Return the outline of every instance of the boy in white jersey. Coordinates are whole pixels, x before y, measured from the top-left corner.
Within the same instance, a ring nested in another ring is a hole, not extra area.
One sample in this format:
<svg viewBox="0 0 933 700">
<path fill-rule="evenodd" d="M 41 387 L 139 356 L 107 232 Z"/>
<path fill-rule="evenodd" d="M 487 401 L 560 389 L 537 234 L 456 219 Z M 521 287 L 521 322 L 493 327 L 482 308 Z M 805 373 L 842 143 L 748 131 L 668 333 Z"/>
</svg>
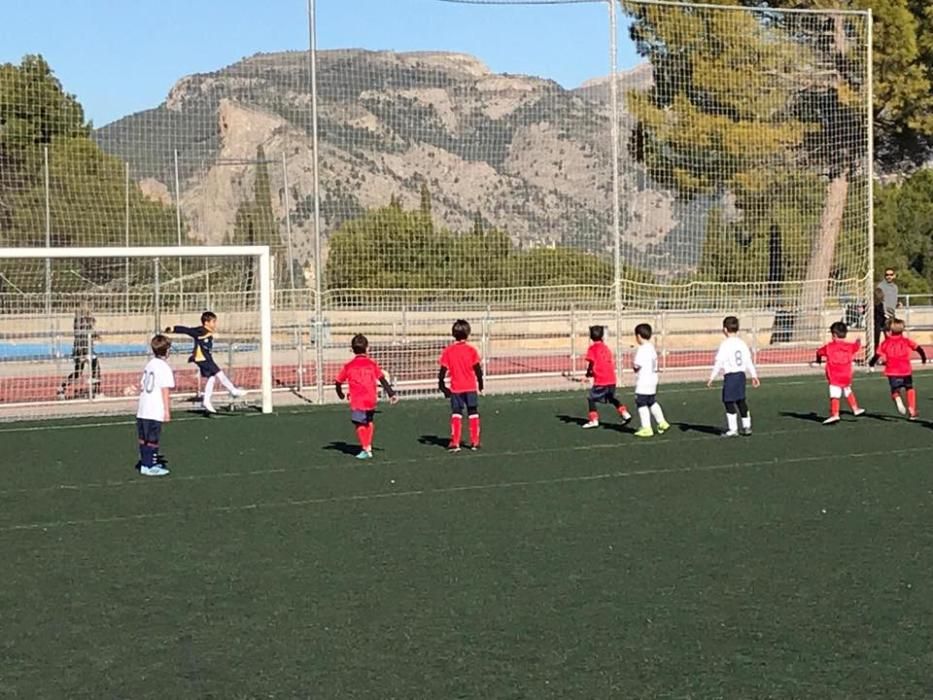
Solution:
<svg viewBox="0 0 933 700">
<path fill-rule="evenodd" d="M 162 424 L 170 421 L 170 389 L 175 387 L 173 373 L 166 360 L 172 343 L 166 336 L 159 334 L 152 337 L 151 348 L 154 356 L 147 364 L 140 380 L 140 394 L 137 415 L 137 428 L 140 458 L 137 467 L 142 476 L 165 476 L 170 472 L 165 466 L 165 460 L 159 456 L 159 448 Z"/>
<path fill-rule="evenodd" d="M 670 426 L 666 421 L 660 404 L 656 400 L 656 396 L 658 381 L 658 362 L 656 349 L 651 341 L 653 331 L 651 326 L 647 323 L 637 324 L 634 330 L 636 341 L 638 346 L 633 363 L 633 368 L 637 375 L 635 391 L 635 402 L 642 427 L 635 433 L 635 437 L 650 437 L 654 435 L 651 420 L 653 416 L 657 423 L 657 430 L 659 434 L 668 430 Z"/>
<path fill-rule="evenodd" d="M 715 378 L 722 372 L 724 381 L 722 395 L 722 400 L 725 406 L 727 422 L 727 430 L 723 433 L 723 437 L 734 437 L 740 434 L 746 436 L 752 435 L 751 418 L 746 401 L 746 373 L 751 376 L 753 387 L 761 386 L 747 344 L 737 336 L 739 329 L 739 320 L 734 316 L 727 316 L 723 322 L 723 333 L 726 337 L 719 347 L 707 386 L 711 387 Z M 737 417 L 741 416 L 742 426 L 740 432 Z"/>
</svg>

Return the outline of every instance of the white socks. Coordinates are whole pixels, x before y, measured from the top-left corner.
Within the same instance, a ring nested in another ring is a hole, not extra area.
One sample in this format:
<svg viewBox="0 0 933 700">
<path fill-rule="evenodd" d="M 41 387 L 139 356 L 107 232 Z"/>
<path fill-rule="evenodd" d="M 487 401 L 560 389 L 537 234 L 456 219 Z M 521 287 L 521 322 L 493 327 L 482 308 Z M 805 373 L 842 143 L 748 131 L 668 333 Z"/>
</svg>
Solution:
<svg viewBox="0 0 933 700">
<path fill-rule="evenodd" d="M 642 428 L 646 428 L 651 429 L 651 412 L 647 406 L 641 406 L 637 408 Z"/>
<path fill-rule="evenodd" d="M 738 413 L 727 413 L 726 416 L 727 420 L 728 432 L 732 433 L 736 433 L 738 430 Z"/>
<path fill-rule="evenodd" d="M 650 410 L 651 414 L 659 425 L 665 423 L 665 418 L 661 407 L 659 403 L 655 403 L 651 405 Z"/>
</svg>

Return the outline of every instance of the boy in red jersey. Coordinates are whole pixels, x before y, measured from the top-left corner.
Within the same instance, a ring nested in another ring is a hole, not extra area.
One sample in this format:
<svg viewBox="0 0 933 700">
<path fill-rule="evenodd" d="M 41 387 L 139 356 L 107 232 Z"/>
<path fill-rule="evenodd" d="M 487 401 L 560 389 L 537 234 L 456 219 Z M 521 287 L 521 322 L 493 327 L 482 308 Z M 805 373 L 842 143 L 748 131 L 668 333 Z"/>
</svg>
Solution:
<svg viewBox="0 0 933 700">
<path fill-rule="evenodd" d="M 890 323 L 889 335 L 882 342 L 878 349 L 878 356 L 885 366 L 885 376 L 888 378 L 892 396 L 898 411 L 902 415 L 908 412 L 910 420 L 915 420 L 917 416 L 916 393 L 912 383 L 912 368 L 910 358 L 913 351 L 917 351 L 924 365 L 927 360 L 924 350 L 915 342 L 904 335 L 905 325 L 903 321 L 895 318 Z M 906 411 L 901 395 L 902 388 L 906 392 L 907 402 Z"/>
<path fill-rule="evenodd" d="M 476 451 L 480 446 L 480 418 L 478 412 L 478 392 L 482 392 L 484 385 L 481 359 L 477 349 L 467 342 L 471 331 L 470 325 L 466 320 L 456 320 L 452 327 L 453 342 L 444 349 L 439 359 L 438 388 L 450 400 L 452 413 L 450 423 L 451 439 L 447 449 L 451 452 L 459 452 L 461 448 L 462 421 L 464 408 L 468 414 L 471 449 Z M 446 376 L 450 374 L 450 387 L 446 383 Z"/>
<path fill-rule="evenodd" d="M 840 400 L 844 395 L 855 417 L 864 414 L 865 410 L 859 407 L 856 397 L 851 387 L 853 372 L 853 358 L 861 347 L 859 338 L 852 342 L 845 341 L 847 334 L 847 325 L 842 322 L 834 322 L 829 329 L 834 339 L 817 350 L 815 363 L 820 364 L 826 359 L 826 376 L 829 383 L 830 405 L 830 416 L 823 422 L 824 426 L 840 422 Z"/>
<path fill-rule="evenodd" d="M 351 347 L 355 357 L 343 366 L 335 380 L 335 389 L 339 399 L 344 400 L 343 382 L 347 382 L 352 421 L 361 446 L 357 459 L 371 459 L 374 431 L 374 415 L 377 402 L 376 385 L 378 381 L 389 398 L 391 404 L 398 403 L 398 398 L 389 383 L 383 371 L 375 361 L 367 355 L 368 341 L 365 336 L 358 334 L 351 339 Z"/>
<path fill-rule="evenodd" d="M 626 407 L 615 397 L 616 381 L 616 370 L 612 350 L 603 342 L 604 326 L 591 326 L 589 330 L 590 338 L 592 342 L 585 357 L 588 364 L 585 376 L 592 378 L 593 383 L 588 396 L 588 421 L 582 427 L 586 429 L 599 427 L 599 417 L 596 405 L 601 402 L 608 403 L 615 407 L 624 424 L 632 419 Z"/>
</svg>

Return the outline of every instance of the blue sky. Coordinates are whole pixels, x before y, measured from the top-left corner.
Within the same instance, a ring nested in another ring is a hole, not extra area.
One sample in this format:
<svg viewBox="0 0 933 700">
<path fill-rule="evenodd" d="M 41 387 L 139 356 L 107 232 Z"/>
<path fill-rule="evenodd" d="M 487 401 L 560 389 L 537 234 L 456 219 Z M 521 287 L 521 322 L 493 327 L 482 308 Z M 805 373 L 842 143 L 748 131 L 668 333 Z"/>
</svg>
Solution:
<svg viewBox="0 0 933 700">
<path fill-rule="evenodd" d="M 179 78 L 192 73 L 215 70 L 254 53 L 306 48 L 309 43 L 305 0 L 14 0 L 5 0 L 0 30 L 0 62 L 18 62 L 25 53 L 42 53 L 50 63 L 67 91 L 76 94 L 95 125 L 100 126 L 129 113 L 158 105 Z M 466 52 L 477 56 L 496 72 L 527 73 L 555 79 L 566 87 L 575 87 L 586 79 L 608 74 L 608 10 L 604 3 L 548 6 L 485 6 L 448 4 L 437 0 L 317 0 L 317 37 L 321 48 L 357 48 L 402 50 L 445 50 Z M 620 33 L 619 63 L 624 69 L 639 62 L 623 29 Z"/>
</svg>

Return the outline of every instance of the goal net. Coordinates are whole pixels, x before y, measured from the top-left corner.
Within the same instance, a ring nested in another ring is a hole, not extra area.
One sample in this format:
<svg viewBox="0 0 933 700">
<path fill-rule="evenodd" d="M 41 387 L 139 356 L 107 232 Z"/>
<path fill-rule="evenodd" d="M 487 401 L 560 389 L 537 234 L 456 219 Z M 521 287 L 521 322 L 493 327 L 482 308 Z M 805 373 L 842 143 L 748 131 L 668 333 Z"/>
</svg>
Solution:
<svg viewBox="0 0 933 700">
<path fill-rule="evenodd" d="M 186 362 L 192 350 L 192 337 L 165 330 L 172 326 L 199 327 L 201 313 L 210 309 L 219 317 L 213 352 L 215 361 L 236 385 L 252 392 L 232 405 L 267 412 L 272 411 L 272 287 L 269 250 L 263 247 L 190 248 L 0 248 L 0 419 L 24 419 L 92 413 L 125 412 L 135 408 L 141 371 L 151 355 L 149 343 L 155 333 L 165 332 L 174 343 L 169 361 L 176 375 L 173 402 L 178 409 L 200 410 L 197 400 L 203 384 L 196 365 Z M 219 386 L 215 406 L 228 407 L 226 394 Z"/>
</svg>

